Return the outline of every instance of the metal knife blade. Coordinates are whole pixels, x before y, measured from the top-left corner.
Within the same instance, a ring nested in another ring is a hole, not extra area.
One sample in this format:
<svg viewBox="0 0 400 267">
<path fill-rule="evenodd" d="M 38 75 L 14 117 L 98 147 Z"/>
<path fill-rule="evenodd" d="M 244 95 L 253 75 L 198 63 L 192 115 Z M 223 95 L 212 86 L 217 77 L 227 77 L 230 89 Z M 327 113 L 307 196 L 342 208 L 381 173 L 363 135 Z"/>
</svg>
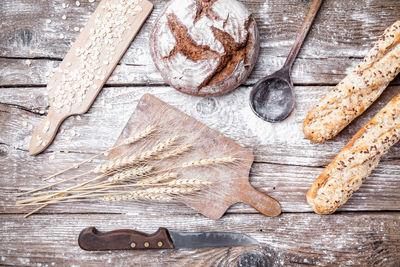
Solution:
<svg viewBox="0 0 400 267">
<path fill-rule="evenodd" d="M 252 238 L 247 235 L 239 233 L 225 232 L 184 232 L 168 231 L 171 238 L 173 242 L 174 248 L 180 249 L 181 248 L 194 248 L 217 247 L 223 247 L 244 246 L 259 245 L 258 241 Z"/>
</svg>

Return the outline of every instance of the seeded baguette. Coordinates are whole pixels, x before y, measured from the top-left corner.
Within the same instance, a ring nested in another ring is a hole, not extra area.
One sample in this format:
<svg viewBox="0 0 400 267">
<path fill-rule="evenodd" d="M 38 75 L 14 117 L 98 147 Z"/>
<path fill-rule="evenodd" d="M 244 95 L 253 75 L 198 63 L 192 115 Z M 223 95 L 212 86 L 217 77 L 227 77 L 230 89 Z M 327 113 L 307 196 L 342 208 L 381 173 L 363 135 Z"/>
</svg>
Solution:
<svg viewBox="0 0 400 267">
<path fill-rule="evenodd" d="M 352 121 L 366 110 L 381 94 L 388 85 L 396 76 L 400 71 L 400 20 L 397 20 L 391 27 L 387 28 L 383 34 L 359 65 L 349 74 L 312 109 L 305 118 L 303 125 L 303 131 L 306 137 L 314 142 L 323 142 L 335 136 Z"/>
<path fill-rule="evenodd" d="M 378 164 L 382 156 L 387 153 L 390 148 L 400 140 L 400 94 L 395 97 L 377 114 L 366 124 L 362 127 L 315 181 L 307 193 L 307 201 L 316 212 L 322 214 L 331 214 L 341 207 L 362 184 Z"/>
</svg>

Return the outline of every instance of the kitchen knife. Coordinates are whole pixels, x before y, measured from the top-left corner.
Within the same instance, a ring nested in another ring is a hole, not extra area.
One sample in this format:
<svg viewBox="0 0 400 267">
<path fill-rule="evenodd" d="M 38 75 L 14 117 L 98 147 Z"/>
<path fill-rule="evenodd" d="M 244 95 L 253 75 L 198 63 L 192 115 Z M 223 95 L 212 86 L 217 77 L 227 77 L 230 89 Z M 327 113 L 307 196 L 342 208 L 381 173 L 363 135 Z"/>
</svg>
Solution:
<svg viewBox="0 0 400 267">
<path fill-rule="evenodd" d="M 171 231 L 162 227 L 152 234 L 148 234 L 133 230 L 124 229 L 107 232 L 100 232 L 94 227 L 90 227 L 85 229 L 80 233 L 78 241 L 79 245 L 82 249 L 91 251 L 106 250 L 118 250 L 141 249 L 170 249 L 193 248 L 220 247 L 246 246 L 259 245 L 258 241 L 244 234 L 227 232 L 183 232 Z"/>
</svg>

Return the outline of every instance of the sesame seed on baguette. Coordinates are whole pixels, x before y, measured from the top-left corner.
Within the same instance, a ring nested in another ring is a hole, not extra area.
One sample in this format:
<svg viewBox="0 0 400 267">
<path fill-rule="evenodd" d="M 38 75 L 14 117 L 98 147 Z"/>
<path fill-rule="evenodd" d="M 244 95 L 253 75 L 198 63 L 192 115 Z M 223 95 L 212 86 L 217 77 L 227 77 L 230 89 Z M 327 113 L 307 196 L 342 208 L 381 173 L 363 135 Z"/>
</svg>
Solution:
<svg viewBox="0 0 400 267">
<path fill-rule="evenodd" d="M 382 156 L 387 153 L 390 148 L 400 140 L 400 94 L 395 97 L 378 113 L 366 124 L 360 129 L 348 143 L 325 169 L 321 175 L 317 178 L 309 190 L 306 195 L 308 202 L 317 213 L 324 214 L 330 214 L 334 212 L 345 203 L 351 196 L 357 190 L 378 164 Z"/>
<path fill-rule="evenodd" d="M 350 73 L 331 91 L 309 112 L 303 124 L 303 132 L 308 139 L 314 142 L 323 142 L 335 136 L 352 121 L 361 114 L 378 98 L 388 85 L 396 76 L 400 71 L 400 19 L 393 24 L 393 25 L 386 29 L 384 33 L 357 67 Z"/>
</svg>

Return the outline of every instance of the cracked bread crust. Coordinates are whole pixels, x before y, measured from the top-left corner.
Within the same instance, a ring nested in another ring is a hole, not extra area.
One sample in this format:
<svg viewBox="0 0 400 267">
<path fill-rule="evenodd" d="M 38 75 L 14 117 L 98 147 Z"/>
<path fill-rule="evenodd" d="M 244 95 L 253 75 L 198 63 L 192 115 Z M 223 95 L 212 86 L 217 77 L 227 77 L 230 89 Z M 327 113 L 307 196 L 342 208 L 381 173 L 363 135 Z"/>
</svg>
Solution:
<svg viewBox="0 0 400 267">
<path fill-rule="evenodd" d="M 153 27 L 150 38 L 150 52 L 156 67 L 161 74 L 165 82 L 180 91 L 188 94 L 207 97 L 221 95 L 232 91 L 245 81 L 251 72 L 256 62 L 259 50 L 259 36 L 254 18 L 242 4 L 236 0 L 171 0 L 160 14 Z"/>
<path fill-rule="evenodd" d="M 378 113 L 366 124 L 362 127 L 315 181 L 307 193 L 307 201 L 316 212 L 322 214 L 331 214 L 341 207 L 362 184 L 378 164 L 382 156 L 387 153 L 392 146 L 400 140 L 400 94 L 395 97 Z"/>
<path fill-rule="evenodd" d="M 381 94 L 388 85 L 396 76 L 400 71 L 400 20 L 397 20 L 391 27 L 387 28 L 383 34 L 359 65 L 349 74 L 312 109 L 305 118 L 303 125 L 303 132 L 308 139 L 314 142 L 323 142 L 335 136 L 352 121 L 366 110 Z"/>
</svg>

